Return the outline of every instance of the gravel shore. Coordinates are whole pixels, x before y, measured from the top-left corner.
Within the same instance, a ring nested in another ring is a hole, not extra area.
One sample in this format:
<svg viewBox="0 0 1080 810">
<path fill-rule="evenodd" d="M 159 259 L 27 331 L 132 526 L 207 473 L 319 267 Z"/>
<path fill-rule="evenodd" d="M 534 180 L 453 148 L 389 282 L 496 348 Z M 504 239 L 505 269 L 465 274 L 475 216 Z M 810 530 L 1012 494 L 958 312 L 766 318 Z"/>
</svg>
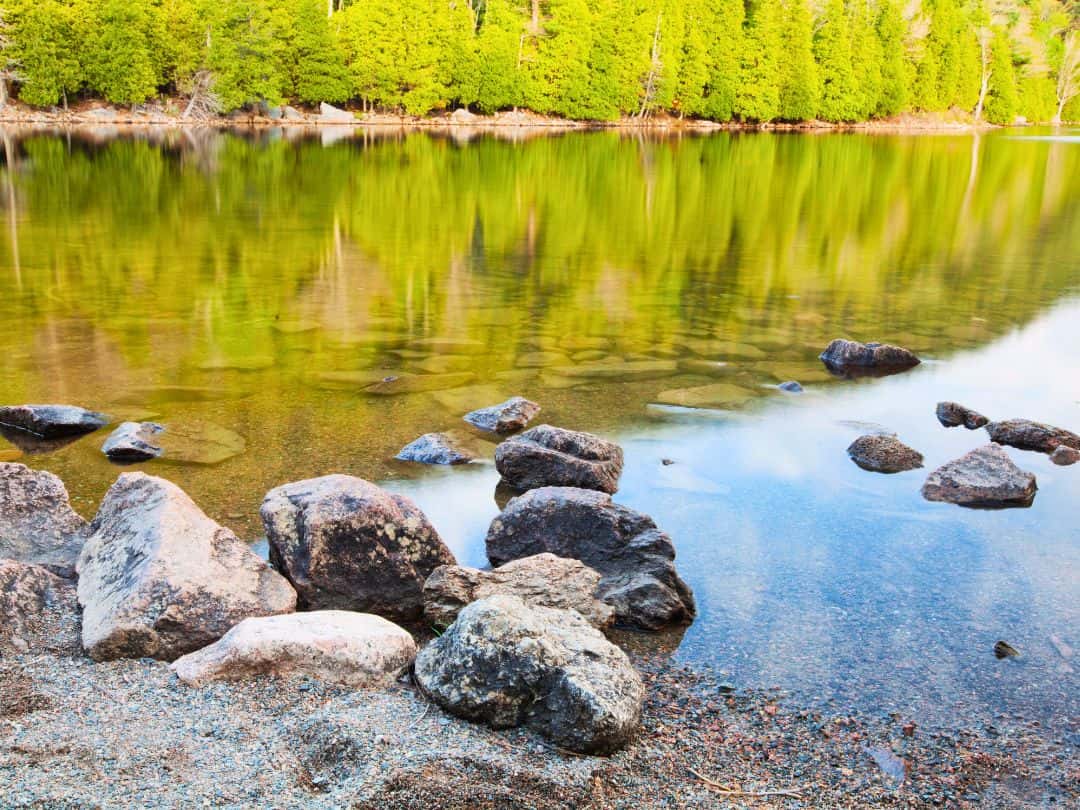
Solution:
<svg viewBox="0 0 1080 810">
<path fill-rule="evenodd" d="M 405 682 L 381 691 L 347 690 L 299 679 L 264 679 L 192 689 L 180 684 L 165 664 L 147 659 L 95 664 L 87 659 L 41 656 L 0 658 L 0 808 L 302 807 L 307 808 L 517 808 L 914 807 L 1076 807 L 1080 797 L 1077 718 L 1063 718 L 1060 728 L 1008 718 L 975 727 L 934 730 L 917 727 L 902 717 L 830 716 L 797 707 L 777 693 L 737 691 L 703 673 L 641 660 L 648 692 L 642 731 L 633 745 L 610 759 L 567 755 L 526 731 L 495 732 L 446 715 Z"/>
</svg>

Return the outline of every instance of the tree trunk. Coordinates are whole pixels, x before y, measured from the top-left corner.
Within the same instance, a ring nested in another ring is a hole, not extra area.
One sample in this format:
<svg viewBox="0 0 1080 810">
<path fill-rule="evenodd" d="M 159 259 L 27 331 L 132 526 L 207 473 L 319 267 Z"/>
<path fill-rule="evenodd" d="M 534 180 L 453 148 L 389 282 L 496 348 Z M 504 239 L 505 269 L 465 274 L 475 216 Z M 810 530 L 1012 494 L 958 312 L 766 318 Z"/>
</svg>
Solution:
<svg viewBox="0 0 1080 810">
<path fill-rule="evenodd" d="M 980 32 L 980 42 L 982 71 L 980 91 L 975 111 L 975 124 L 980 123 L 989 86 L 989 82 L 993 72 L 989 68 L 989 64 L 985 30 Z"/>
<path fill-rule="evenodd" d="M 8 99 L 7 82 L 6 77 L 0 77 L 0 109 L 6 107 Z"/>
</svg>

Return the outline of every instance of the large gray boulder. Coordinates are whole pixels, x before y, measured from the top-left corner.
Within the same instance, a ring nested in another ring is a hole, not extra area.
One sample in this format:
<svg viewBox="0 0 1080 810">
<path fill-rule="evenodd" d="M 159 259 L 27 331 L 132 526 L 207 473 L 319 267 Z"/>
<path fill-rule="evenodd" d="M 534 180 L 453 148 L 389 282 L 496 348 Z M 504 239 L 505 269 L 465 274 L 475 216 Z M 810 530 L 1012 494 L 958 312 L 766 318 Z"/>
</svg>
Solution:
<svg viewBox="0 0 1080 810">
<path fill-rule="evenodd" d="M 1060 446 L 1080 450 L 1080 435 L 1064 429 L 1024 419 L 1012 419 L 988 423 L 986 429 L 994 443 L 1011 446 L 1019 449 L 1036 451 L 1051 454 Z"/>
<path fill-rule="evenodd" d="M 316 610 L 335 609 L 374 613 L 399 621 L 417 621 L 423 613 L 422 584 L 436 567 L 456 563 L 453 556 L 429 521 L 410 499 L 388 492 L 360 478 L 343 475 L 333 475 L 291 483 L 272 490 L 265 496 L 260 512 L 268 538 L 271 563 L 292 582 L 298 593 L 302 608 Z"/>
<path fill-rule="evenodd" d="M 353 113 L 333 106 L 333 105 L 324 102 L 320 104 L 320 114 L 318 120 L 321 123 L 356 123 L 357 119 Z"/>
<path fill-rule="evenodd" d="M 493 520 L 486 538 L 487 555 L 495 566 L 545 552 L 561 557 L 577 559 L 599 572 L 601 577 L 596 596 L 614 608 L 617 624 L 651 630 L 694 620 L 696 608 L 692 591 L 680 577 L 674 565 L 675 551 L 671 538 L 659 529 L 650 517 L 613 501 L 606 493 L 568 487 L 546 487 L 528 492 L 510 501 L 505 510 Z"/>
<path fill-rule="evenodd" d="M 639 725 L 645 688 L 625 654 L 576 612 L 528 605 L 516 596 L 500 595 L 473 602 L 461 611 L 453 625 L 418 654 L 414 668 L 418 684 L 437 704 L 453 714 L 498 728 L 525 725 L 564 748 L 581 753 L 610 754 L 632 739 Z"/>
<path fill-rule="evenodd" d="M 509 439 L 496 447 L 495 462 L 504 483 L 520 492 L 547 486 L 577 487 L 611 493 L 616 492 L 623 467 L 623 451 L 618 445 L 588 433 L 567 430 L 547 425 L 541 425 Z"/>
<path fill-rule="evenodd" d="M 416 653 L 416 642 L 407 631 L 377 615 L 341 611 L 316 611 L 245 619 L 231 629 L 217 642 L 180 658 L 172 664 L 172 669 L 183 683 L 196 686 L 218 680 L 238 680 L 260 675 L 279 676 L 299 675 L 326 682 L 355 687 L 388 686 L 412 663 Z"/>
<path fill-rule="evenodd" d="M 893 435 L 881 434 L 868 434 L 858 438 L 847 449 L 848 454 L 857 465 L 866 470 L 885 473 L 896 473 L 921 468 L 923 464 L 923 456 Z"/>
<path fill-rule="evenodd" d="M 29 404 L 25 405 L 0 407 L 0 425 L 16 428 L 47 439 L 81 435 L 95 431 L 109 423 L 108 416 L 76 406 L 49 404 L 42 405 Z"/>
<path fill-rule="evenodd" d="M 936 415 L 942 426 L 950 428 L 962 425 L 970 431 L 986 425 L 989 421 L 987 417 L 958 403 L 950 401 L 939 402 L 936 408 Z"/>
<path fill-rule="evenodd" d="M 851 373 L 865 373 L 901 371 L 917 365 L 922 361 L 909 350 L 888 344 L 872 343 L 865 344 L 845 339 L 837 339 L 832 341 L 819 358 L 832 370 Z"/>
<path fill-rule="evenodd" d="M 538 404 L 522 397 L 516 396 L 496 405 L 472 411 L 463 417 L 465 421 L 483 430 L 503 434 L 508 434 L 523 428 L 540 412 L 541 408 Z"/>
<path fill-rule="evenodd" d="M 69 577 L 74 574 L 75 563 L 85 538 L 87 522 L 72 510 L 64 484 L 58 477 L 46 471 L 33 470 L 19 463 L 1 463 L 0 468 L 0 557 L 40 565 L 61 576 Z"/>
<path fill-rule="evenodd" d="M 141 473 L 123 473 L 105 496 L 78 561 L 78 598 L 83 610 L 82 646 L 95 661 L 138 656 L 170 660 L 212 643 L 244 618 L 292 612 L 297 598 L 291 586 L 230 531 L 212 520 L 174 483 Z"/>
<path fill-rule="evenodd" d="M 530 605 L 575 610 L 600 629 L 609 626 L 614 620 L 614 608 L 595 597 L 601 579 L 599 573 L 577 560 L 558 557 L 548 552 L 513 561 L 489 571 L 461 566 L 440 566 L 430 575 L 424 585 L 425 618 L 435 627 L 446 627 L 453 623 L 461 609 L 472 602 L 497 594 L 506 594 L 517 596 Z"/>
<path fill-rule="evenodd" d="M 0 656 L 25 653 L 36 654 L 45 653 L 67 655 L 78 653 L 79 648 L 79 631 L 78 608 L 74 584 L 69 580 L 61 578 L 41 566 L 0 558 Z"/>
<path fill-rule="evenodd" d="M 1006 452 L 998 446 L 991 444 L 972 451 L 960 458 L 947 463 L 930 474 L 922 489 L 922 494 L 927 500 L 948 502 L 971 507 L 995 508 L 1010 507 L 1026 507 L 1032 503 L 1037 489 L 1035 476 L 1017 467 Z"/>
</svg>

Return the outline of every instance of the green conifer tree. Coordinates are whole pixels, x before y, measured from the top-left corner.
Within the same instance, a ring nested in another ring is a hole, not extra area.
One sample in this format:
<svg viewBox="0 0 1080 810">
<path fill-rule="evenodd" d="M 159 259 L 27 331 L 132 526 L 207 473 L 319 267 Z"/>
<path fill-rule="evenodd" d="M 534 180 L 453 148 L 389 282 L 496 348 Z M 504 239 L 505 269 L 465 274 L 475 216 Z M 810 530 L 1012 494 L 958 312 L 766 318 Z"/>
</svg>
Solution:
<svg viewBox="0 0 1080 810">
<path fill-rule="evenodd" d="M 779 68 L 781 33 L 781 8 L 779 0 L 756 0 L 751 7 L 747 20 L 744 46 L 741 52 L 738 87 L 735 96 L 735 114 L 745 121 L 767 122 L 776 118 L 780 110 L 780 79 Z"/>
<path fill-rule="evenodd" d="M 853 0 L 851 14 L 852 67 L 856 86 L 857 102 L 856 108 L 858 118 L 867 119 L 873 116 L 880 105 L 883 88 L 883 68 L 884 56 L 881 44 L 876 31 L 874 15 L 868 0 Z"/>
<path fill-rule="evenodd" d="M 1012 45 L 1004 28 L 995 27 L 990 47 L 990 65 L 989 88 L 986 99 L 985 112 L 988 122 L 999 124 L 1011 124 L 1016 117 L 1019 107 L 1019 100 L 1013 60 Z"/>
<path fill-rule="evenodd" d="M 82 83 L 82 69 L 76 53 L 76 35 L 70 5 L 60 0 L 22 0 L 12 6 L 9 19 L 13 44 L 13 59 L 18 65 L 18 74 L 20 78 L 19 97 L 25 103 L 37 106 L 53 105 L 79 88 Z"/>
<path fill-rule="evenodd" d="M 884 117 L 896 115 L 906 109 L 910 97 L 908 64 L 905 55 L 905 38 L 906 26 L 897 0 L 881 0 L 876 26 L 876 34 L 879 40 L 882 54 L 881 87 L 877 107 L 873 112 L 878 116 Z"/>
<path fill-rule="evenodd" d="M 822 88 L 818 69 L 813 52 L 813 20 L 807 0 L 788 0 L 784 9 L 784 19 L 782 27 L 781 46 L 783 57 L 780 62 L 780 91 L 779 118 L 789 121 L 800 121 L 814 119 L 820 106 Z"/>
<path fill-rule="evenodd" d="M 834 122 L 852 121 L 857 119 L 859 114 L 858 88 L 852 62 L 850 25 L 842 0 L 828 0 L 823 10 L 814 42 L 814 52 L 821 71 L 822 93 L 819 115 L 823 120 Z"/>
<path fill-rule="evenodd" d="M 286 78 L 281 74 L 274 37 L 274 27 L 267 5 L 259 0 L 202 0 L 201 15 L 207 24 L 205 65 L 214 77 L 213 90 L 224 111 L 234 110 L 253 103 L 263 101 L 271 105 L 283 103 Z"/>
<path fill-rule="evenodd" d="M 511 0 L 486 0 L 480 22 L 477 41 L 479 63 L 476 102 L 481 111 L 489 113 L 523 104 L 523 82 L 520 67 L 521 45 L 522 37 L 525 32 L 525 19 Z"/>
<path fill-rule="evenodd" d="M 332 33 L 325 0 L 276 0 L 272 12 L 276 47 L 280 64 L 280 71 L 286 82 L 286 91 L 289 96 L 305 102 L 342 102 L 352 95 L 344 58 Z"/>
<path fill-rule="evenodd" d="M 742 0 L 713 0 L 710 5 L 714 13 L 710 22 L 706 23 L 708 47 L 708 74 L 704 89 L 700 115 L 716 121 L 729 121 L 735 113 L 736 89 L 739 81 L 744 49 L 746 45 L 744 37 L 744 22 L 745 12 Z"/>
<path fill-rule="evenodd" d="M 163 49 L 161 45 L 164 39 L 163 22 L 159 6 L 149 0 L 78 0 L 73 8 L 82 67 L 88 86 L 112 103 L 139 104 L 153 96 L 164 79 Z"/>
</svg>

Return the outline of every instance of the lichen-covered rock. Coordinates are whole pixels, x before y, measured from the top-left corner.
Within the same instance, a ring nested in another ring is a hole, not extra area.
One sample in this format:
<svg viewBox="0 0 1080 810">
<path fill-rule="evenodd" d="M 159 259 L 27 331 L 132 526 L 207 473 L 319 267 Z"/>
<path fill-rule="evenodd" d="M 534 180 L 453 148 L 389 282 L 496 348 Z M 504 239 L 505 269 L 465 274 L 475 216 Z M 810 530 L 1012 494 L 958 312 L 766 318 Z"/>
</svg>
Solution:
<svg viewBox="0 0 1080 810">
<path fill-rule="evenodd" d="M 388 685 L 413 662 L 416 652 L 415 640 L 406 630 L 379 616 L 345 611 L 317 611 L 246 619 L 231 629 L 217 642 L 180 658 L 171 665 L 181 681 L 191 685 L 200 685 L 217 680 L 236 680 L 261 675 L 277 676 L 300 675 L 321 681 L 355 687 Z"/>
<path fill-rule="evenodd" d="M 417 621 L 423 613 L 422 584 L 437 566 L 456 563 L 453 556 L 429 521 L 410 499 L 388 492 L 360 478 L 343 475 L 332 475 L 283 485 L 268 492 L 259 511 L 268 537 L 271 562 L 292 582 L 298 593 L 301 606 L 307 609 L 335 609 L 374 613 L 399 621 Z"/>
<path fill-rule="evenodd" d="M 820 359 L 830 368 L 840 370 L 903 370 L 917 365 L 921 362 L 917 356 L 909 350 L 888 344 L 872 343 L 865 344 L 845 339 L 836 339 L 831 342 L 824 352 L 820 355 Z"/>
<path fill-rule="evenodd" d="M 1061 445 L 1080 451 L 1080 435 L 1064 429 L 1024 419 L 1011 419 L 988 423 L 986 429 L 994 443 L 1011 446 L 1019 449 L 1036 451 L 1051 454 Z"/>
<path fill-rule="evenodd" d="M 496 466 L 505 484 L 519 491 L 523 491 L 548 486 L 576 487 L 616 493 L 623 466 L 623 451 L 618 445 L 588 433 L 567 430 L 542 424 L 506 441 L 496 448 Z"/>
<path fill-rule="evenodd" d="M 446 433 L 428 433 L 419 437 L 404 447 L 396 456 L 398 460 L 437 465 L 455 465 L 469 463 L 476 460 L 476 456 L 467 449 L 453 436 Z"/>
<path fill-rule="evenodd" d="M 866 470 L 885 473 L 895 473 L 923 467 L 923 455 L 903 443 L 894 435 L 870 434 L 857 438 L 847 449 L 848 454 L 857 465 Z"/>
<path fill-rule="evenodd" d="M 25 653 L 36 654 L 44 653 L 64 655 L 76 654 L 79 649 L 79 631 L 78 608 L 74 583 L 57 576 L 43 567 L 0 558 L 0 656 Z"/>
<path fill-rule="evenodd" d="M 946 401 L 938 403 L 936 410 L 936 417 L 944 427 L 956 427 L 962 425 L 968 429 L 973 430 L 985 426 L 989 421 L 987 417 L 956 402 Z"/>
<path fill-rule="evenodd" d="M 577 560 L 558 557 L 548 552 L 509 562 L 491 571 L 459 566 L 441 566 L 430 575 L 424 585 L 425 616 L 428 622 L 437 627 L 445 627 L 453 623 L 461 609 L 472 602 L 497 594 L 510 594 L 520 598 L 530 605 L 575 610 L 600 629 L 609 626 L 614 620 L 614 609 L 596 597 L 600 579 L 599 573 Z"/>
<path fill-rule="evenodd" d="M 81 435 L 95 431 L 108 424 L 109 418 L 105 415 L 76 406 L 51 404 L 41 405 L 0 406 L 0 424 L 26 431 L 47 439 Z"/>
<path fill-rule="evenodd" d="M 624 653 L 576 612 L 527 605 L 518 597 L 499 595 L 474 602 L 462 610 L 453 625 L 418 654 L 414 670 L 419 685 L 437 704 L 453 714 L 498 728 L 525 725 L 558 745 L 576 752 L 606 754 L 620 749 L 633 737 L 639 725 L 644 694 L 643 683 Z"/>
<path fill-rule="evenodd" d="M 58 477 L 46 471 L 33 470 L 19 463 L 1 463 L 0 468 L 0 557 L 40 565 L 61 576 L 73 576 L 76 561 L 85 538 L 87 522 L 72 510 L 64 484 Z"/>
<path fill-rule="evenodd" d="M 244 618 L 291 612 L 295 609 L 296 595 L 291 586 L 230 531 L 212 520 L 174 483 L 140 473 L 123 473 L 105 496 L 78 561 L 78 598 L 83 610 L 82 646 L 95 661 L 138 656 L 170 660 L 212 643 Z"/>
<path fill-rule="evenodd" d="M 1070 466 L 1080 461 L 1080 450 L 1072 447 L 1061 445 L 1054 450 L 1050 455 L 1050 461 L 1059 466 Z"/>
<path fill-rule="evenodd" d="M 996 445 L 990 444 L 972 451 L 960 458 L 946 464 L 931 473 L 922 489 L 923 496 L 930 501 L 943 501 L 971 507 L 998 508 L 1030 505 L 1037 489 L 1035 476 L 1017 467 L 1005 451 Z"/>
<path fill-rule="evenodd" d="M 671 538 L 659 529 L 650 517 L 612 501 L 609 495 L 589 490 L 565 487 L 546 487 L 531 491 L 510 501 L 505 510 L 492 521 L 486 540 L 488 558 L 496 565 L 546 552 L 559 556 L 579 560 L 600 573 L 601 579 L 596 595 L 615 609 L 617 623 L 649 630 L 691 621 L 697 615 L 693 592 L 679 576 L 674 565 L 675 551 Z"/>
<path fill-rule="evenodd" d="M 515 396 L 499 404 L 472 411 L 463 417 L 465 421 L 481 429 L 501 434 L 509 434 L 524 427 L 542 410 L 538 404 L 519 396 Z"/>
<path fill-rule="evenodd" d="M 102 446 L 102 450 L 110 460 L 123 463 L 131 463 L 149 460 L 160 456 L 163 450 L 157 438 L 165 429 L 162 425 L 151 422 L 124 422 L 111 433 Z"/>
</svg>

